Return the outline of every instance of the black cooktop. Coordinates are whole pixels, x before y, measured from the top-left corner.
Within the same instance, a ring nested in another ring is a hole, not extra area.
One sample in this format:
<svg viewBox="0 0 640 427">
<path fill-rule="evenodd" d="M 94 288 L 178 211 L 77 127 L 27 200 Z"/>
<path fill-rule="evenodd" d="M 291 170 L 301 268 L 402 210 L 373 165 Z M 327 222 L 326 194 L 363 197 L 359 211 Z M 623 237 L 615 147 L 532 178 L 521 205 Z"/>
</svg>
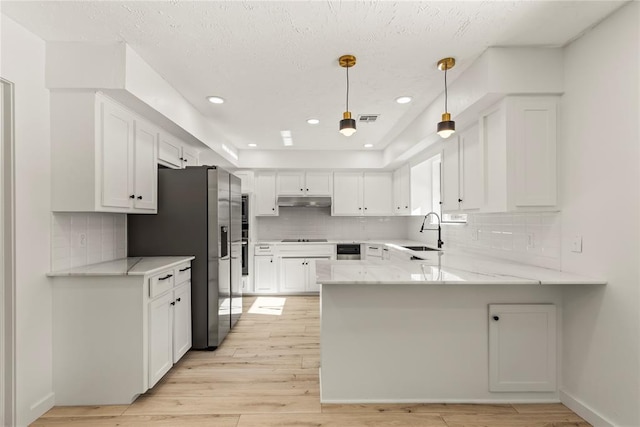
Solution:
<svg viewBox="0 0 640 427">
<path fill-rule="evenodd" d="M 304 238 L 300 238 L 298 239 L 283 239 L 282 242 L 327 242 L 327 239 L 314 239 Z"/>
</svg>

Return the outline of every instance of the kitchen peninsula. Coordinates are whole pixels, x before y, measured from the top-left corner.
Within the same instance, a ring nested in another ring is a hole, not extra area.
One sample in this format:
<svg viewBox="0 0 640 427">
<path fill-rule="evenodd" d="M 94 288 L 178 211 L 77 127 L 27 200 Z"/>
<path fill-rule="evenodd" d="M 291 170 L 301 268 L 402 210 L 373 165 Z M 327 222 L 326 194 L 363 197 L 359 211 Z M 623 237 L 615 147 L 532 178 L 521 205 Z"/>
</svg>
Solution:
<svg viewBox="0 0 640 427">
<path fill-rule="evenodd" d="M 559 398 L 556 376 L 560 369 L 558 353 L 561 348 L 562 286 L 602 285 L 607 282 L 567 273 L 475 256 L 433 251 L 419 254 L 421 261 L 318 261 L 316 278 L 321 285 L 321 399 L 323 403 L 438 402 L 498 403 L 503 402 L 558 402 Z"/>
</svg>

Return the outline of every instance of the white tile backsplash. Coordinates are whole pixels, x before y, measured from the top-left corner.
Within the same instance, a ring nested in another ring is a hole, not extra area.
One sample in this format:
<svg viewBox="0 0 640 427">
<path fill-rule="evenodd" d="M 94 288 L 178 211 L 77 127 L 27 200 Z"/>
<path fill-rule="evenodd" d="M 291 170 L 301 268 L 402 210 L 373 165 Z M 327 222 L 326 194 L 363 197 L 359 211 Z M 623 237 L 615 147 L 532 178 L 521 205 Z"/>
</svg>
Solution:
<svg viewBox="0 0 640 427">
<path fill-rule="evenodd" d="M 560 213 L 515 213 L 511 214 L 469 214 L 467 224 L 443 224 L 442 231 L 445 250 L 449 248 L 462 250 L 483 255 L 515 261 L 548 268 L 559 269 L 561 264 L 560 259 L 561 233 L 560 226 L 561 220 Z M 411 217 L 407 224 L 407 239 L 422 241 L 429 244 L 435 244 L 437 233 L 431 231 L 419 232 L 423 217 Z"/>
<path fill-rule="evenodd" d="M 383 238 L 388 239 L 404 239 L 406 232 L 406 222 L 408 217 L 355 217 L 331 216 L 330 208 L 303 208 L 279 207 L 279 216 L 271 217 L 256 217 L 257 240 L 277 240 L 291 238 L 325 238 L 331 240 L 367 240 Z"/>
<path fill-rule="evenodd" d="M 52 213 L 52 221 L 51 258 L 52 272 L 120 258 L 127 257 L 126 214 L 98 213 Z"/>
</svg>

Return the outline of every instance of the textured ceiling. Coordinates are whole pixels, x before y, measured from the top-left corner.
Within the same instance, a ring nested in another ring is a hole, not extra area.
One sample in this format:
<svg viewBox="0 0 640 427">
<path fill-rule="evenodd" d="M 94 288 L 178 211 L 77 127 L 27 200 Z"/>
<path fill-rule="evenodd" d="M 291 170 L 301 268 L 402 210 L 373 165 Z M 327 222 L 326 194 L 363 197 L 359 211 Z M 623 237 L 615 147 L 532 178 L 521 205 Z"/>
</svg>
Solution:
<svg viewBox="0 0 640 427">
<path fill-rule="evenodd" d="M 258 145 L 258 149 L 284 149 L 279 131 L 291 130 L 295 146 L 285 149 L 362 149 L 364 143 L 374 144 L 374 149 L 383 149 L 443 90 L 443 74 L 435 68 L 437 59 L 454 55 L 458 64 L 450 73 L 451 82 L 489 46 L 563 46 L 624 3 L 613 1 L 472 1 L 468 2 L 314 1 L 197 1 L 174 1 L 160 2 L 56 2 L 0 2 L 1 11 L 47 41 L 125 41 L 205 116 L 209 118 L 233 146 L 244 150 L 250 142 Z M 345 70 L 337 65 L 337 57 L 348 53 L 356 55 L 358 64 L 350 70 L 350 109 L 355 116 L 362 114 L 381 114 L 377 122 L 358 124 L 358 132 L 348 139 L 337 132 L 338 123 L 345 108 Z M 218 95 L 227 99 L 224 105 L 212 105 L 204 98 L 208 95 Z M 402 95 L 413 96 L 413 103 L 398 105 L 394 99 Z M 306 118 L 320 118 L 320 125 L 307 125 Z"/>
</svg>

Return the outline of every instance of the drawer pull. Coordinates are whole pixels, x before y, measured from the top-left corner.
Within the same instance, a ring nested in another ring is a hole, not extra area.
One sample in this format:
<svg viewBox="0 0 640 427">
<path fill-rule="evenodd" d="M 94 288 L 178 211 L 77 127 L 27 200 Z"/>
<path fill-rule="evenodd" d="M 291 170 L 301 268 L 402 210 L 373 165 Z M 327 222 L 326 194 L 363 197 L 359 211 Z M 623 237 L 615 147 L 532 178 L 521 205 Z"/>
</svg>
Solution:
<svg viewBox="0 0 640 427">
<path fill-rule="evenodd" d="M 175 301 L 174 301 L 170 303 L 170 305 L 175 306 Z"/>
<path fill-rule="evenodd" d="M 177 300 L 175 301 L 180 302 L 181 300 L 181 298 L 177 298 Z"/>
<path fill-rule="evenodd" d="M 174 276 L 172 275 L 174 274 L 168 274 L 167 276 L 159 278 L 158 280 L 161 281 L 163 281 L 168 279 Z"/>
<path fill-rule="evenodd" d="M 185 268 L 179 270 L 179 272 L 183 272 L 191 269 L 190 265 L 189 267 L 185 267 Z"/>
</svg>

